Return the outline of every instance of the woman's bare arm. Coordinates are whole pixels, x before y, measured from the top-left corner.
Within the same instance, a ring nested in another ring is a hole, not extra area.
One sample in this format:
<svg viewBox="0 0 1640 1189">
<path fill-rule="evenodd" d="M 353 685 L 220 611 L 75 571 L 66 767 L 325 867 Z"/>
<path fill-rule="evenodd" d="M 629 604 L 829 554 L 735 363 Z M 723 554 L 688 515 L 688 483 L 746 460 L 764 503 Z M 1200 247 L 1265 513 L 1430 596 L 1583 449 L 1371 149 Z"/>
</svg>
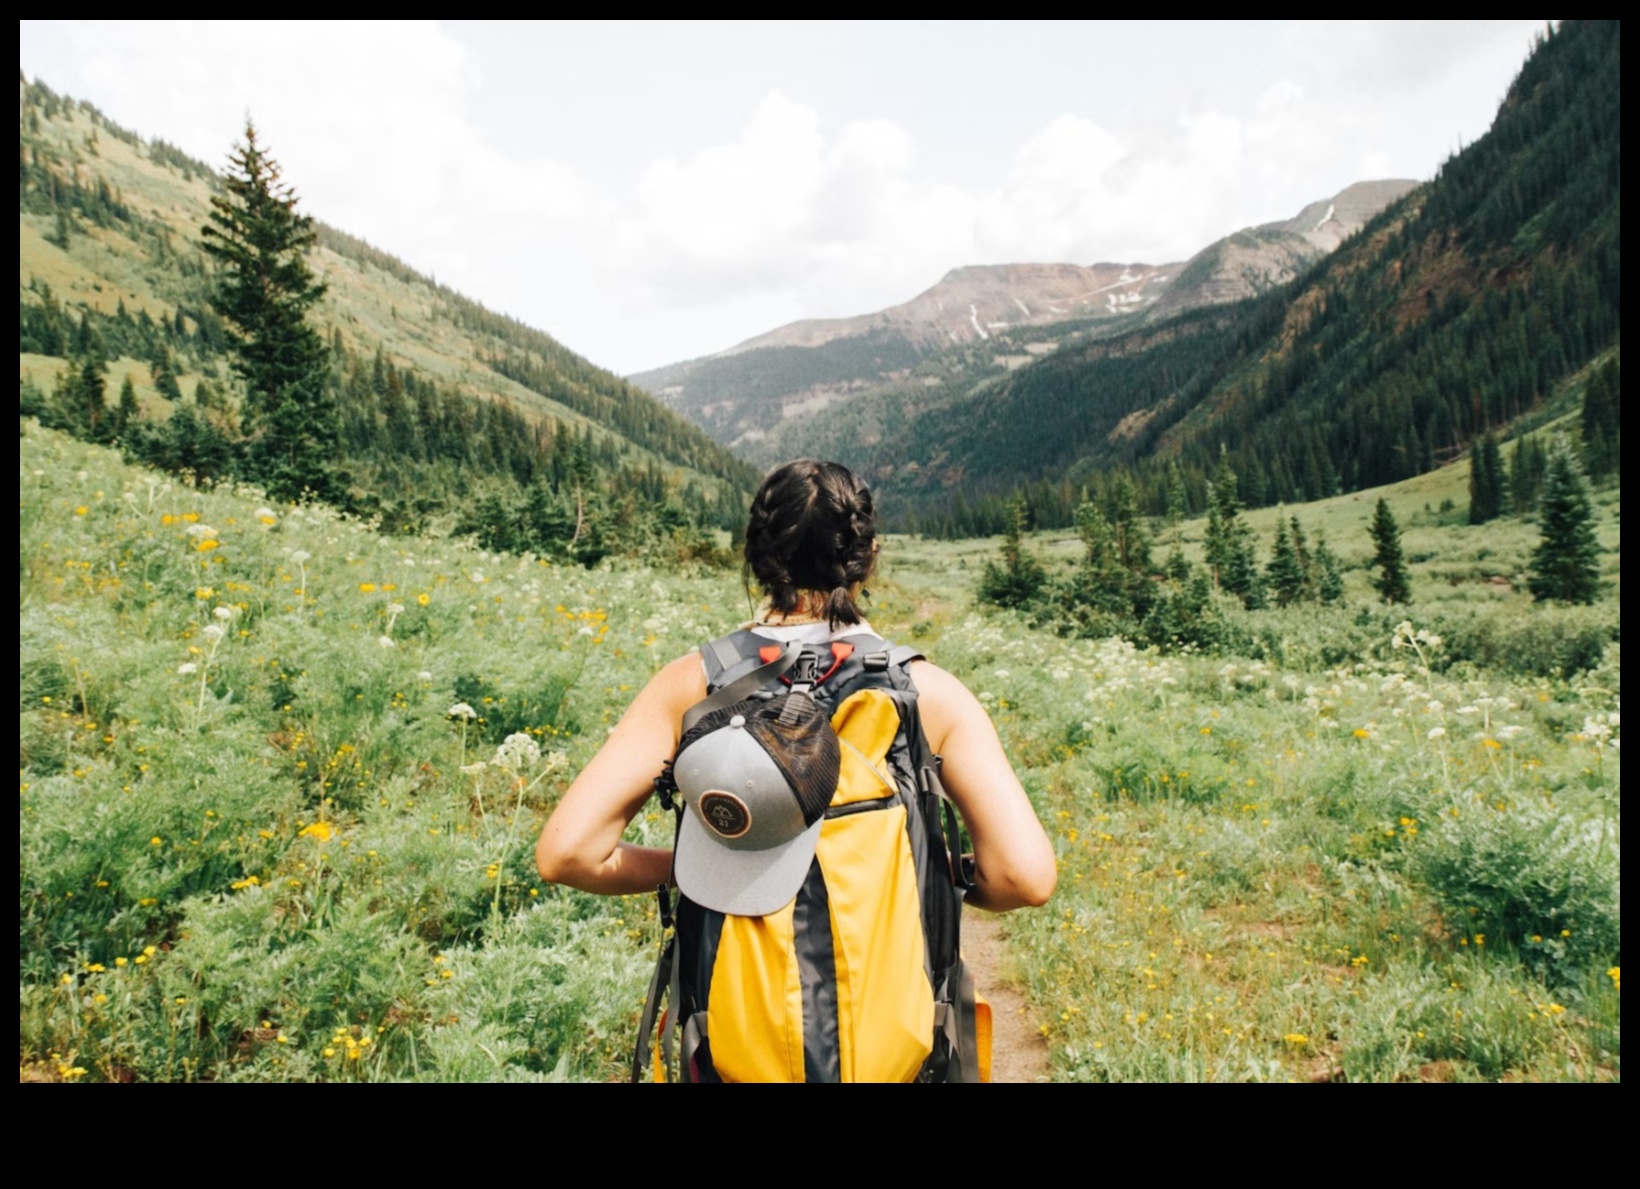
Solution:
<svg viewBox="0 0 1640 1189">
<path fill-rule="evenodd" d="M 976 882 L 966 902 L 997 912 L 1045 903 L 1057 882 L 1057 866 L 1053 848 L 1003 750 L 995 727 L 983 706 L 960 680 L 927 662 L 914 662 L 910 672 L 919 692 L 919 706 L 930 745 L 942 758 L 941 781 L 961 814 L 975 849 Z"/>
<path fill-rule="evenodd" d="M 699 655 L 693 653 L 667 664 L 640 692 L 595 757 L 575 779 L 545 825 L 537 847 L 537 865 L 543 879 L 602 894 L 627 894 L 651 891 L 670 879 L 671 849 L 640 847 L 621 842 L 622 833 L 653 792 L 652 782 L 676 748 L 683 711 L 705 696 L 705 682 Z"/>
</svg>

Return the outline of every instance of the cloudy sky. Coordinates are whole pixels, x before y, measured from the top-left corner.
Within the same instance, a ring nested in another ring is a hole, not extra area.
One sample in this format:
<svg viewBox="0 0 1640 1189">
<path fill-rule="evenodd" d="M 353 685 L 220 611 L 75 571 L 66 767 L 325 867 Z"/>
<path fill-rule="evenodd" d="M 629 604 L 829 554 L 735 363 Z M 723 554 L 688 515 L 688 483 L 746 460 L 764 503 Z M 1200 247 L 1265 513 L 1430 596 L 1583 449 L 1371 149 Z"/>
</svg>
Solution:
<svg viewBox="0 0 1640 1189">
<path fill-rule="evenodd" d="M 116 121 L 220 163 L 250 114 L 312 214 L 380 246 L 487 304 L 545 329 L 596 362 L 624 373 L 713 352 L 793 319 L 863 313 L 911 298 L 955 265 L 1017 261 L 1160 262 L 1180 259 L 1234 228 L 1285 217 L 1359 179 L 1431 176 L 1452 151 L 1482 134 L 1543 22 L 485 24 L 481 23 L 301 24 L 21 21 L 20 67 L 63 93 L 92 100 Z"/>
</svg>

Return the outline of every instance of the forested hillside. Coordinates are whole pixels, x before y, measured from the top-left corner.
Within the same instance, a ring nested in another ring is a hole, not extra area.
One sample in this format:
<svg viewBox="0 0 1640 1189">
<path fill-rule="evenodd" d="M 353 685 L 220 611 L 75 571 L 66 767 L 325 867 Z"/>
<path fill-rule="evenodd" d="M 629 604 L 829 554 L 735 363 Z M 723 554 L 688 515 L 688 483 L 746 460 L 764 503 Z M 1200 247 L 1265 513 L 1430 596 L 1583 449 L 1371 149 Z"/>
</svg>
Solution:
<svg viewBox="0 0 1640 1189">
<path fill-rule="evenodd" d="M 332 499 L 394 527 L 413 527 L 441 513 L 495 546 L 574 552 L 582 561 L 691 528 L 737 524 L 756 472 L 638 388 L 577 356 L 549 336 L 478 304 L 352 236 L 320 224 L 311 266 L 327 292 L 310 317 L 330 347 L 329 393 L 338 409 Z M 207 478 L 233 474 L 242 464 L 243 387 L 230 362 L 234 335 L 213 302 L 216 270 L 200 244 L 220 175 L 161 140 L 145 141 L 90 106 L 56 94 L 42 82 L 20 82 L 20 371 L 22 412 L 92 440 L 117 441 L 146 461 Z"/>
<path fill-rule="evenodd" d="M 1207 246 L 1186 261 L 1162 264 L 1008 264 L 958 267 L 911 301 L 867 315 L 793 322 L 712 356 L 659 368 L 631 377 L 748 459 L 770 466 L 788 457 L 828 453 L 819 443 L 834 441 L 857 446 L 873 441 L 875 415 L 897 388 L 930 397 L 929 388 L 960 394 L 1071 343 L 1107 336 L 1192 310 L 1251 297 L 1291 281 L 1417 184 L 1399 179 L 1354 184 L 1336 195 L 1310 204 L 1290 219 L 1244 229 Z"/>
<path fill-rule="evenodd" d="M 1163 510 L 1167 464 L 1180 464 L 1194 511 L 1204 507 L 1207 478 L 1224 449 L 1252 504 L 1310 499 L 1418 475 L 1462 453 L 1477 436 L 1530 410 L 1621 337 L 1621 202 L 1620 23 L 1568 22 L 1545 36 L 1510 89 L 1490 132 L 1451 159 L 1435 180 L 1393 206 L 1307 276 L 1268 294 L 1065 349 L 975 387 L 907 386 L 819 447 L 863 466 L 920 525 L 942 531 L 999 531 L 1002 495 L 1034 483 L 1038 503 L 1068 512 L 1073 491 L 1097 472 L 1130 467 L 1147 511 Z"/>
</svg>

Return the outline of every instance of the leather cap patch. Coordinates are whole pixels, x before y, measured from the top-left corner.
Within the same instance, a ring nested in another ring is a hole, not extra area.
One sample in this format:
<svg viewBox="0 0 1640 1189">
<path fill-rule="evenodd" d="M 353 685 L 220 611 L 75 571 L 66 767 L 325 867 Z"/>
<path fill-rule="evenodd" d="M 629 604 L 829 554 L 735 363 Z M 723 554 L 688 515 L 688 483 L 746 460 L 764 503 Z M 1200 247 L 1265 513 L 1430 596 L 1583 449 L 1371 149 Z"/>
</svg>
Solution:
<svg viewBox="0 0 1640 1189">
<path fill-rule="evenodd" d="M 719 790 L 709 790 L 700 796 L 698 804 L 702 821 L 723 838 L 737 838 L 745 834 L 751 827 L 751 813 L 745 802 L 733 794 Z"/>
</svg>

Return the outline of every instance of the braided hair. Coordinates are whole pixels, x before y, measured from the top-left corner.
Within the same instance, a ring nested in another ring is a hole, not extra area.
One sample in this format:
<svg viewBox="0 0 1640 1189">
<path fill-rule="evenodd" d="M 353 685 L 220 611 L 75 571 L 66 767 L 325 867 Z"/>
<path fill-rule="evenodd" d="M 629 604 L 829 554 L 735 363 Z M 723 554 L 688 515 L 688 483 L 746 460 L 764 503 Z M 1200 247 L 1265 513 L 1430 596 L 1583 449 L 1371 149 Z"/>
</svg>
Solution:
<svg viewBox="0 0 1640 1189">
<path fill-rule="evenodd" d="M 806 605 L 805 595 L 812 591 L 824 598 L 824 615 L 831 628 L 862 622 L 854 591 L 871 575 L 876 556 L 874 503 L 869 487 L 842 464 L 800 458 L 782 465 L 767 475 L 751 504 L 745 547 L 746 571 L 766 591 L 773 612 L 790 615 Z"/>
</svg>

